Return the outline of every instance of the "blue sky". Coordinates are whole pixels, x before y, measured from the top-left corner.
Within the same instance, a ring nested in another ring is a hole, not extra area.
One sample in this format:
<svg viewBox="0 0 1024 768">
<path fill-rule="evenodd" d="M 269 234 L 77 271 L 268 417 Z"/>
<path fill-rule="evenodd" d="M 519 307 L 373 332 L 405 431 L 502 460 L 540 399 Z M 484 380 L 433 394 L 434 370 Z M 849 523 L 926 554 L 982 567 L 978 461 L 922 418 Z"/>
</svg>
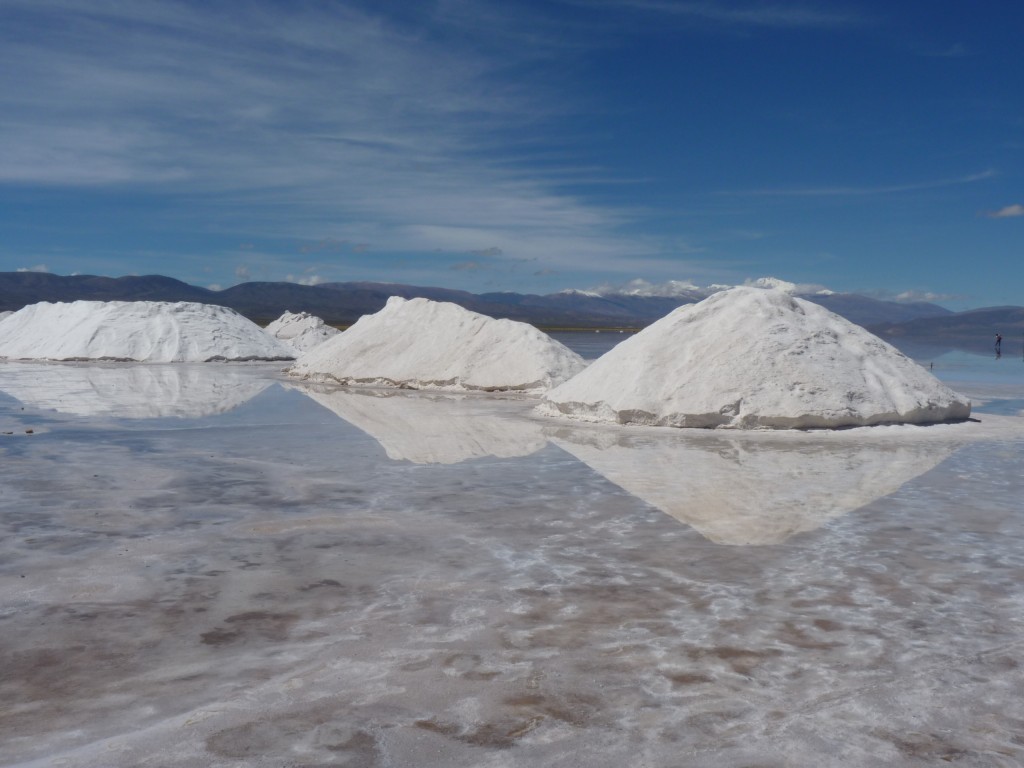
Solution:
<svg viewBox="0 0 1024 768">
<path fill-rule="evenodd" d="M 934 299 L 954 308 L 1024 303 L 1024 8 L 1014 3 L 607 0 L 423 0 L 419 2 L 150 2 L 146 0 L 0 0 L 0 269 L 115 275 L 161 273 L 204 286 L 226 287 L 247 280 L 338 281 L 360 280 L 541 293 L 646 282 L 736 283 L 766 275 L 836 290 Z"/>
</svg>

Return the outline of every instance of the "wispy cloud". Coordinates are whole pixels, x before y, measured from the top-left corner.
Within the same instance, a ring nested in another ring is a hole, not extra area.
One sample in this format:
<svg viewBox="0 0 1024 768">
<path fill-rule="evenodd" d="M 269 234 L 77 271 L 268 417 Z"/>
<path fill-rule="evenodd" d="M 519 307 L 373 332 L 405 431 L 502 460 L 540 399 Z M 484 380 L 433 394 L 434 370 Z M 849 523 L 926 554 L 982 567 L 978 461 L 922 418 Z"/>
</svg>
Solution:
<svg viewBox="0 0 1024 768">
<path fill-rule="evenodd" d="M 870 186 L 787 187 L 755 189 L 722 193 L 727 194 L 772 197 L 828 197 L 885 195 L 971 184 L 992 179 L 998 176 L 998 172 L 992 168 L 983 171 L 958 177 L 954 177 L 917 182 L 910 182 L 898 184 Z"/>
<path fill-rule="evenodd" d="M 866 23 L 862 16 L 852 10 L 844 10 L 837 6 L 828 9 L 806 3 L 779 2 L 773 3 L 754 3 L 690 2 L 671 0 L 607 0 L 603 5 L 638 11 L 654 12 L 679 19 L 707 22 L 729 26 L 792 29 L 796 28 L 827 29 L 861 26 Z"/>
<path fill-rule="evenodd" d="M 509 258 L 544 254 L 580 264 L 595 250 L 610 258 L 639 252 L 642 242 L 618 233 L 630 214 L 559 191 L 578 181 L 578 169 L 547 161 L 543 173 L 525 173 L 518 155 L 529 138 L 543 139 L 550 121 L 565 117 L 574 108 L 563 92 L 556 96 L 542 78 L 523 81 L 511 74 L 543 57 L 560 55 L 557 41 L 536 18 L 504 10 L 501 4 L 454 0 L 406 9 L 416 24 L 357 3 L 282 5 L 258 2 L 247 6 L 243 25 L 220 4 L 115 0 L 85 5 L 67 0 L 5 0 L 5 23 L 0 28 L 0 96 L 5 106 L 0 128 L 0 184 L 135 190 L 180 205 L 207 228 L 254 237 L 303 239 L 317 254 L 350 242 L 376 251 L 495 250 L 491 256 Z"/>
<path fill-rule="evenodd" d="M 892 299 L 899 302 L 930 302 L 951 301 L 960 299 L 964 297 L 953 294 L 941 293 L 924 290 L 909 290 L 896 294 Z"/>
<path fill-rule="evenodd" d="M 1012 204 L 998 210 L 989 212 L 985 214 L 988 218 L 998 219 L 1001 218 L 1012 218 L 1024 216 L 1024 205 L 1018 204 Z"/>
<path fill-rule="evenodd" d="M 23 267 L 16 270 L 18 272 L 22 272 L 49 273 L 50 271 L 49 267 L 44 264 L 40 264 L 30 267 Z"/>
<path fill-rule="evenodd" d="M 312 274 L 313 275 L 298 276 L 291 274 L 287 274 L 284 281 L 306 286 L 315 286 L 325 281 L 320 275 Z"/>
</svg>

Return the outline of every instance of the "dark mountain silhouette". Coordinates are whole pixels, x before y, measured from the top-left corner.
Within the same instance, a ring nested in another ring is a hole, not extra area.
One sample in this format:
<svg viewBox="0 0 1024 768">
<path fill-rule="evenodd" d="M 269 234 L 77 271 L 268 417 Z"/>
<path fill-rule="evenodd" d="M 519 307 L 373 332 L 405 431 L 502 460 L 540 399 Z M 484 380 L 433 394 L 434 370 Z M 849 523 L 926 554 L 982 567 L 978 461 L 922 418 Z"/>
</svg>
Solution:
<svg viewBox="0 0 1024 768">
<path fill-rule="evenodd" d="M 914 346 L 953 349 L 988 355 L 994 353 L 994 340 L 997 333 L 1003 335 L 1003 353 L 1007 354 L 1011 349 L 1020 352 L 1024 339 L 1024 307 L 1006 306 L 970 310 L 937 317 L 916 318 L 896 323 L 885 323 L 869 326 L 870 330 L 891 343 L 903 349 Z"/>
<path fill-rule="evenodd" d="M 803 297 L 861 326 L 886 323 L 898 323 L 915 319 L 937 317 L 953 314 L 950 310 L 935 304 L 923 302 L 903 302 L 885 301 L 854 294 L 835 293 L 808 295 Z"/>
<path fill-rule="evenodd" d="M 499 292 L 477 294 L 445 288 L 362 282 L 341 282 L 307 286 L 286 282 L 249 282 L 216 292 L 161 275 L 133 276 L 114 278 L 86 275 L 62 276 L 45 273 L 12 272 L 0 273 L 0 311 L 14 310 L 39 301 L 124 300 L 192 301 L 227 306 L 263 325 L 287 311 L 308 311 L 335 325 L 350 325 L 362 315 L 379 311 L 391 296 L 449 301 L 490 316 L 517 320 L 548 328 L 642 328 L 681 305 L 699 301 L 705 294 L 695 291 L 672 297 L 623 294 L 599 295 L 577 291 L 540 295 Z M 803 296 L 861 325 L 883 328 L 891 339 L 927 336 L 930 328 L 952 328 L 967 339 L 982 324 L 988 329 L 994 320 L 980 315 L 958 326 L 956 319 L 969 313 L 954 314 L 932 303 L 906 304 L 879 300 L 852 294 L 814 295 Z M 1002 325 L 1005 336 L 1014 329 L 1008 315 Z M 939 321 L 947 323 L 943 326 L 929 325 Z"/>
<path fill-rule="evenodd" d="M 42 301 L 64 302 L 82 299 L 109 301 L 116 300 L 177 301 L 192 301 L 217 304 L 217 292 L 191 285 L 172 278 L 158 275 L 140 276 L 129 276 L 114 278 L 88 275 L 62 276 L 46 273 L 24 272 L 0 273 L 0 311 L 21 309 L 25 305 Z"/>
</svg>

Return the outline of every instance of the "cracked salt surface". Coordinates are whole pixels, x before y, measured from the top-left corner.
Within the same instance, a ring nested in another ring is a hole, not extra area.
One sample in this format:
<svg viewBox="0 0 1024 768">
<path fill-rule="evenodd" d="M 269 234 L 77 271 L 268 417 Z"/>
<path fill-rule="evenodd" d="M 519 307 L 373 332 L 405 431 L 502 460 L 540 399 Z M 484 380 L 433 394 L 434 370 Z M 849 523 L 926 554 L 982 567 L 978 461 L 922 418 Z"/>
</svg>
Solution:
<svg viewBox="0 0 1024 768">
<path fill-rule="evenodd" d="M 0 450 L 0 765 L 138 766 L 334 765 L 397 766 L 737 766 L 1018 765 L 1024 762 L 1024 524 L 1020 517 L 1023 421 L 1002 405 L 1022 392 L 1012 370 L 985 377 L 981 358 L 956 387 L 969 396 L 989 393 L 970 424 L 744 437 L 556 424 L 529 417 L 529 398 L 358 395 L 284 386 L 274 366 L 222 367 L 249 381 L 252 398 L 222 413 L 223 392 L 190 384 L 196 403 L 162 412 L 158 383 L 149 391 L 158 419 L 95 403 L 117 389 L 94 377 L 88 408 L 31 397 L 10 383 L 26 375 L 16 364 L 0 365 Z M 58 383 L 37 379 L 39 392 L 60 392 Z"/>
</svg>

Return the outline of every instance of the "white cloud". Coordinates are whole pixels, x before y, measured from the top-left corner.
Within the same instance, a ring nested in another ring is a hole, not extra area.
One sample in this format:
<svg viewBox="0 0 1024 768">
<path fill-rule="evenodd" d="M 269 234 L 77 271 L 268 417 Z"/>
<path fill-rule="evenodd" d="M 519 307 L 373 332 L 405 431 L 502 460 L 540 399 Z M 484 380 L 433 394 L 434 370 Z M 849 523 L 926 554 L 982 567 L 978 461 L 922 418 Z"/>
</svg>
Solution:
<svg viewBox="0 0 1024 768">
<path fill-rule="evenodd" d="M 249 267 L 246 265 L 237 265 L 234 271 L 235 277 L 243 281 L 247 281 L 251 279 L 251 273 Z"/>
<path fill-rule="evenodd" d="M 908 290 L 900 293 L 893 297 L 893 300 L 900 302 L 929 302 L 927 303 L 955 300 L 963 298 L 954 294 L 947 294 L 928 291 Z"/>
<path fill-rule="evenodd" d="M 990 218 L 1011 218 L 1024 216 L 1024 205 L 1018 204 L 1012 204 L 996 211 L 990 212 L 986 215 Z"/>
<path fill-rule="evenodd" d="M 708 0 L 697 2 L 688 2 L 681 0 L 607 0 L 603 5 L 639 11 L 655 12 L 670 17 L 708 22 L 730 26 L 789 29 L 819 29 L 842 28 L 861 25 L 865 22 L 852 11 L 845 12 L 836 7 L 828 10 L 805 3 L 776 2 L 772 3 L 725 3 Z"/>
<path fill-rule="evenodd" d="M 672 297 L 687 296 L 698 293 L 706 293 L 704 289 L 687 280 L 670 280 L 659 283 L 653 283 L 641 278 L 637 278 L 622 284 L 607 284 L 577 292 L 589 295 L 623 295 L 643 297 Z"/>
<path fill-rule="evenodd" d="M 320 276 L 315 274 L 303 276 L 297 276 L 289 273 L 285 278 L 286 282 L 290 282 L 306 286 L 315 286 L 326 281 Z"/>
<path fill-rule="evenodd" d="M 18 272 L 25 272 L 46 273 L 51 272 L 47 265 L 43 264 L 39 264 L 32 267 L 23 267 L 16 270 Z"/>
<path fill-rule="evenodd" d="M 884 195 L 941 188 L 975 183 L 992 179 L 998 176 L 998 172 L 992 168 L 962 176 L 916 182 L 906 182 L 897 184 L 870 186 L 844 186 L 773 188 L 750 190 L 744 192 L 726 193 L 768 197 L 827 197 Z"/>
<path fill-rule="evenodd" d="M 217 283 L 211 283 L 206 286 L 208 290 L 215 291 L 219 291 L 223 290 L 222 286 Z"/>
<path fill-rule="evenodd" d="M 743 285 L 764 288 L 771 288 L 795 295 L 825 295 L 835 293 L 820 284 L 808 283 L 794 283 L 773 277 L 762 277 L 755 279 L 746 279 Z"/>
<path fill-rule="evenodd" d="M 653 283 L 640 277 L 621 284 L 607 283 L 597 287 L 573 292 L 591 295 L 624 295 L 646 297 L 677 297 L 698 298 L 707 296 L 713 293 L 734 287 L 733 285 L 716 283 L 701 286 L 690 280 L 670 280 L 659 283 Z M 803 283 L 797 284 L 771 277 L 744 280 L 743 285 L 762 288 L 772 288 L 792 294 L 806 295 L 813 294 L 830 294 L 834 292 L 818 284 Z"/>
</svg>

